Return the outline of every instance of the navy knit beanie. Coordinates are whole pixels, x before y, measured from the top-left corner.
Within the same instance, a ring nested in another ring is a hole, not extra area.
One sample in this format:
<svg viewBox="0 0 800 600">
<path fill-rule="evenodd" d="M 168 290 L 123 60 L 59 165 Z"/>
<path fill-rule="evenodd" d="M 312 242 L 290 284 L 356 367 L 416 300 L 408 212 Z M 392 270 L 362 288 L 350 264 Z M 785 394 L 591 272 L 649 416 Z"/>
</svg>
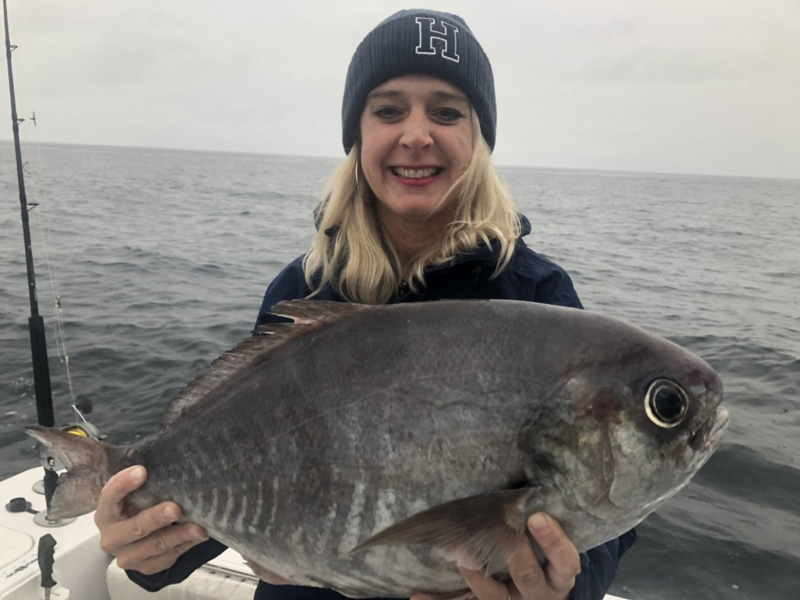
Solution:
<svg viewBox="0 0 800 600">
<path fill-rule="evenodd" d="M 425 74 L 441 78 L 456 86 L 466 94 L 478 115 L 483 136 L 492 150 L 495 144 L 496 108 L 493 74 L 489 60 L 463 19 L 453 14 L 421 9 L 399 11 L 382 22 L 366 36 L 357 49 L 348 68 L 342 108 L 343 142 L 345 152 L 349 153 L 359 136 L 360 120 L 369 92 L 382 83 L 397 76 L 414 73 Z"/>
</svg>

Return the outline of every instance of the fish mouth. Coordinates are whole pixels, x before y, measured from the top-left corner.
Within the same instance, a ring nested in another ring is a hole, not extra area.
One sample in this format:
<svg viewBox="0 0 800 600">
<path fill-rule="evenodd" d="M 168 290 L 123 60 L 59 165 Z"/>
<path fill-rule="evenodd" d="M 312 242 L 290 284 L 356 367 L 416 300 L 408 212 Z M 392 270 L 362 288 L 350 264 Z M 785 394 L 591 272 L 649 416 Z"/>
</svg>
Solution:
<svg viewBox="0 0 800 600">
<path fill-rule="evenodd" d="M 718 407 L 716 413 L 716 417 L 713 421 L 712 427 L 707 437 L 712 441 L 718 441 L 724 434 L 730 422 L 730 413 L 725 407 Z"/>
<path fill-rule="evenodd" d="M 730 413 L 725 407 L 718 406 L 712 416 L 698 429 L 690 434 L 688 440 L 688 444 L 693 450 L 698 451 L 716 447 L 727 429 L 730 421 Z"/>
</svg>

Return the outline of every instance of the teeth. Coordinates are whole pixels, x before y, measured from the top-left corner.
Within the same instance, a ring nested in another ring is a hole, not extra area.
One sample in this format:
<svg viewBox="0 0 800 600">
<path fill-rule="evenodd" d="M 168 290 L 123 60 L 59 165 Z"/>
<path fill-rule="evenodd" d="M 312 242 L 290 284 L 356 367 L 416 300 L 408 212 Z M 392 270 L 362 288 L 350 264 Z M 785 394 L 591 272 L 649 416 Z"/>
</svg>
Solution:
<svg viewBox="0 0 800 600">
<path fill-rule="evenodd" d="M 418 179 L 430 177 L 438 173 L 442 170 L 438 168 L 412 169 L 399 168 L 394 167 L 392 170 L 395 175 L 405 178 Z"/>
</svg>

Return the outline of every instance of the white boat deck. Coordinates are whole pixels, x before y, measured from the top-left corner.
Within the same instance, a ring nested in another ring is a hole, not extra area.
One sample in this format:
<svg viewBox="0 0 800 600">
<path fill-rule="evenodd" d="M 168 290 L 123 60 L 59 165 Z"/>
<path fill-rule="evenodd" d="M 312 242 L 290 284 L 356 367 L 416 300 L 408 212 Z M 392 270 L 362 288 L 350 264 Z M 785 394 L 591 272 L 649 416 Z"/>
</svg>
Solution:
<svg viewBox="0 0 800 600">
<path fill-rule="evenodd" d="M 30 512 L 11 513 L 4 507 L 13 498 L 24 497 L 35 511 L 44 511 L 45 504 L 44 496 L 33 490 L 33 485 L 42 478 L 42 468 L 34 468 L 0 482 L 0 600 L 38 600 L 43 598 L 37 557 L 38 539 L 49 532 L 56 541 L 53 579 L 58 583 L 51 591 L 51 600 L 143 600 L 147 599 L 200 600 L 224 599 L 237 600 L 252 600 L 257 580 L 238 553 L 229 550 L 210 562 L 181 584 L 169 587 L 157 593 L 149 593 L 130 581 L 109 555 L 100 549 L 98 532 L 93 521 L 93 514 L 85 515 L 62 527 L 47 527 L 37 524 Z"/>
</svg>

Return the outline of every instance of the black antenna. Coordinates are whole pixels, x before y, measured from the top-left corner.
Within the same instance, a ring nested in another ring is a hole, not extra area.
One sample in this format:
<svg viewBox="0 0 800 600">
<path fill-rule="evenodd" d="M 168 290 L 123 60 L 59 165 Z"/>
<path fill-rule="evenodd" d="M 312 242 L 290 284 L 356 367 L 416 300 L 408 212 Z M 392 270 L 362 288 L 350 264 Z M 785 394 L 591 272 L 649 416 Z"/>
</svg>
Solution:
<svg viewBox="0 0 800 600">
<path fill-rule="evenodd" d="M 44 322 L 39 313 L 28 214 L 30 209 L 26 197 L 23 172 L 23 165 L 19 137 L 19 121 L 17 116 L 11 54 L 16 47 L 11 45 L 10 40 L 6 0 L 3 0 L 3 7 L 8 75 L 10 94 L 12 126 L 13 130 L 24 242 L 25 249 L 31 313 L 29 323 L 38 423 L 42 426 L 51 427 L 55 424 L 45 335 Z M 57 474 L 54 470 L 45 469 L 44 485 L 46 501 L 49 508 L 51 498 L 56 486 Z"/>
</svg>

